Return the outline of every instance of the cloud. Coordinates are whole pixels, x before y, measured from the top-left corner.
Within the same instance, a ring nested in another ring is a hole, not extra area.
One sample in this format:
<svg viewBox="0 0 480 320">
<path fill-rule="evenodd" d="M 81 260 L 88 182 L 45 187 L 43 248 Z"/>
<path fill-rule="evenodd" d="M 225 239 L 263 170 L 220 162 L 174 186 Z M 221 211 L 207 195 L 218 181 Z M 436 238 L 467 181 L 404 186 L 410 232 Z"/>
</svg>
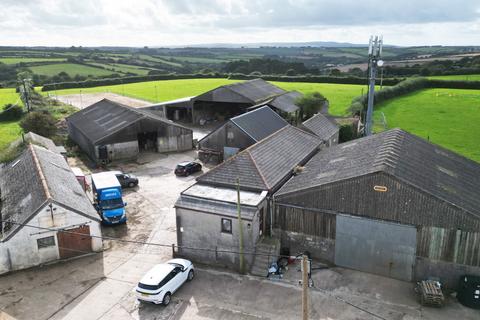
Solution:
<svg viewBox="0 0 480 320">
<path fill-rule="evenodd" d="M 214 42 L 252 42 L 332 40 L 364 43 L 369 33 L 384 34 L 387 42 L 398 44 L 421 44 L 439 40 L 447 45 L 461 41 L 472 44 L 480 44 L 478 33 L 471 34 L 472 30 L 478 30 L 480 18 L 480 1 L 476 0 L 384 0 L 184 0 L 73 0 L 1 0 L 0 25 L 4 45 L 124 45 L 166 45 Z M 442 34 L 437 34 L 440 30 L 444 30 Z"/>
</svg>

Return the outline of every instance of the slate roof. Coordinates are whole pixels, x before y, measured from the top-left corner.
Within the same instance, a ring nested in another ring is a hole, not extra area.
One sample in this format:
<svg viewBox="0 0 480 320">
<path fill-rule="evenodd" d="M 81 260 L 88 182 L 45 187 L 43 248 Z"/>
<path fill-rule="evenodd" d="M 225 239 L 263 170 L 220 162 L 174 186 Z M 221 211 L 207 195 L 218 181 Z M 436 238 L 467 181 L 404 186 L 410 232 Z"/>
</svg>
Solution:
<svg viewBox="0 0 480 320">
<path fill-rule="evenodd" d="M 270 108 L 267 106 L 265 106 L 260 108 L 240 115 L 230 119 L 231 123 L 232 122 L 253 139 L 258 142 L 259 141 L 273 133 L 288 125 L 286 121 Z"/>
<path fill-rule="evenodd" d="M 23 138 L 18 139 L 11 143 L 11 147 L 15 147 L 19 145 L 24 141 L 27 142 L 31 142 L 38 145 L 42 146 L 51 151 L 57 153 L 61 153 L 65 150 L 63 146 L 56 146 L 54 142 L 50 139 L 32 132 L 29 132 L 25 134 L 24 133 Z"/>
<path fill-rule="evenodd" d="M 278 188 L 282 181 L 289 177 L 295 167 L 300 164 L 304 164 L 318 149 L 322 141 L 314 135 L 292 126 L 288 125 L 269 136 L 246 149 L 196 179 L 201 183 L 219 186 L 224 186 L 235 187 L 237 176 L 243 189 L 260 191 L 265 190 L 270 191 Z"/>
<path fill-rule="evenodd" d="M 54 202 L 69 209 L 94 220 L 99 221 L 97 214 L 67 163 L 63 157 L 42 147 L 30 144 L 18 158 L 0 169 L 0 216 L 2 221 L 12 221 L 18 223 L 25 223 L 36 214 L 38 209 L 50 202 Z M 22 227 L 18 225 L 13 225 L 8 230 L 4 230 L 3 241 L 7 239 Z"/>
<path fill-rule="evenodd" d="M 168 125 L 186 128 L 159 116 L 147 110 L 138 108 L 134 108 L 106 99 L 102 100 L 67 117 L 67 121 L 80 131 L 93 143 L 109 136 L 112 134 L 129 126 L 140 120 L 148 118 Z"/>
<path fill-rule="evenodd" d="M 322 113 L 318 113 L 302 123 L 305 127 L 323 140 L 328 140 L 339 131 L 339 127 L 331 120 L 326 117 Z"/>
<path fill-rule="evenodd" d="M 385 132 L 362 138 L 325 149 L 321 151 L 306 164 L 303 171 L 288 181 L 276 194 L 278 196 L 372 173 L 377 172 L 385 172 L 438 198 L 479 216 L 480 218 L 480 164 L 459 155 L 399 129 L 394 129 Z"/>
<path fill-rule="evenodd" d="M 275 96 L 285 93 L 286 91 L 262 79 L 254 79 L 247 81 L 221 86 L 198 96 L 194 99 L 209 101 L 221 101 L 244 102 L 255 104 L 265 101 Z"/>
</svg>

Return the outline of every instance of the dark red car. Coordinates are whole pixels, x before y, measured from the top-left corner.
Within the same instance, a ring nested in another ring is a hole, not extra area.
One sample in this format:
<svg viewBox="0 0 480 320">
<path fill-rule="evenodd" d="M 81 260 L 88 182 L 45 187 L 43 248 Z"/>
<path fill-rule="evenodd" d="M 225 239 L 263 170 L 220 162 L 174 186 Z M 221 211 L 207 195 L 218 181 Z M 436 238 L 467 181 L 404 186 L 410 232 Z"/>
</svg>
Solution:
<svg viewBox="0 0 480 320">
<path fill-rule="evenodd" d="M 178 176 L 187 176 L 193 173 L 198 172 L 202 170 L 202 165 L 196 162 L 190 161 L 192 162 L 183 162 L 177 165 L 174 172 Z"/>
</svg>

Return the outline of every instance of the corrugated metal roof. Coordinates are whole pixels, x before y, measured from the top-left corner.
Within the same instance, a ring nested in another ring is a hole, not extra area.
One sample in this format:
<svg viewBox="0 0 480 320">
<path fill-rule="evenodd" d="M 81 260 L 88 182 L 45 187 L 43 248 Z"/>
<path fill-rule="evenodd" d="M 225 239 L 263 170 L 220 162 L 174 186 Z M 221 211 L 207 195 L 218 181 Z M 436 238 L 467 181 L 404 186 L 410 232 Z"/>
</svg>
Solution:
<svg viewBox="0 0 480 320">
<path fill-rule="evenodd" d="M 181 194 L 177 200 L 175 204 L 175 208 L 182 208 L 202 212 L 207 212 L 230 217 L 237 218 L 238 213 L 236 204 L 212 199 L 194 197 Z M 249 206 L 242 205 L 241 208 L 242 219 L 252 220 L 257 208 Z"/>
<path fill-rule="evenodd" d="M 58 153 L 66 152 L 63 146 L 56 146 L 54 142 L 50 139 L 37 134 L 33 132 L 29 132 L 23 135 L 23 139 L 21 138 L 18 139 L 12 142 L 10 146 L 15 147 L 19 145 L 25 140 L 25 142 L 30 142 L 35 144 L 40 145 L 53 152 Z"/>
<path fill-rule="evenodd" d="M 294 168 L 298 165 L 303 163 L 316 152 L 322 142 L 319 138 L 314 135 L 292 126 L 288 125 L 257 143 L 253 145 L 196 179 L 200 182 L 213 185 L 234 187 L 236 184 L 236 179 L 239 178 L 241 187 L 253 190 L 271 190 L 277 188 L 280 182 L 289 176 Z"/>
<path fill-rule="evenodd" d="M 296 91 L 291 91 L 286 93 L 285 93 L 278 96 L 272 99 L 268 104 L 276 108 L 288 113 L 291 113 L 296 111 L 300 108 L 295 104 L 297 99 L 302 96 L 302 94 Z"/>
<path fill-rule="evenodd" d="M 267 106 L 265 106 L 260 108 L 243 114 L 230 119 L 231 121 L 248 135 L 256 141 L 259 141 L 282 128 L 288 125 L 288 123 L 276 113 Z"/>
<path fill-rule="evenodd" d="M 312 117 L 304 122 L 303 121 L 303 125 L 312 132 L 323 140 L 327 140 L 334 135 L 339 131 L 339 127 L 321 113 L 318 113 Z"/>
<path fill-rule="evenodd" d="M 30 145 L 17 159 L 0 169 L 1 217 L 3 221 L 9 220 L 18 223 L 24 223 L 45 203 L 50 200 L 73 210 L 94 220 L 98 220 L 97 214 L 64 158 L 60 155 L 35 145 Z M 19 225 L 13 225 L 9 231 L 4 234 L 4 238 L 18 229 Z M 46 180 L 42 183 L 42 177 Z"/>
<path fill-rule="evenodd" d="M 337 181 L 353 178 L 375 172 L 385 172 L 434 196 L 472 213 L 480 216 L 480 164 L 459 155 L 399 129 L 394 129 L 388 131 L 348 142 L 322 150 L 306 164 L 303 171 L 289 181 L 277 192 L 275 196 L 280 196 L 298 191 L 307 189 Z"/>
<path fill-rule="evenodd" d="M 107 99 L 104 99 L 67 117 L 67 121 L 80 131 L 93 143 L 102 139 L 142 119 L 146 118 L 158 121 L 164 124 L 185 128 L 164 118 L 158 116 L 148 110 L 132 108 Z"/>
<path fill-rule="evenodd" d="M 195 100 L 208 101 L 214 101 L 246 103 L 256 104 L 282 94 L 286 91 L 262 79 L 256 79 L 247 81 L 221 86 L 196 97 Z"/>
</svg>

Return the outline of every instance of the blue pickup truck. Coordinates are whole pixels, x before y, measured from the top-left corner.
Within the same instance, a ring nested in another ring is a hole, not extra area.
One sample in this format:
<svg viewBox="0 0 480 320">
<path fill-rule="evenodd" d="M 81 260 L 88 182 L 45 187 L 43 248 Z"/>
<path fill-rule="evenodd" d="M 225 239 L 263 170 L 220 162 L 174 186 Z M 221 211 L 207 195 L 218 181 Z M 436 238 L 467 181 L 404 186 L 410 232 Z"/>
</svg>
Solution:
<svg viewBox="0 0 480 320">
<path fill-rule="evenodd" d="M 117 224 L 126 223 L 127 220 L 125 206 L 128 204 L 123 202 L 121 185 L 114 173 L 108 172 L 98 173 L 92 174 L 92 186 L 94 205 L 102 220 L 106 224 Z"/>
</svg>

